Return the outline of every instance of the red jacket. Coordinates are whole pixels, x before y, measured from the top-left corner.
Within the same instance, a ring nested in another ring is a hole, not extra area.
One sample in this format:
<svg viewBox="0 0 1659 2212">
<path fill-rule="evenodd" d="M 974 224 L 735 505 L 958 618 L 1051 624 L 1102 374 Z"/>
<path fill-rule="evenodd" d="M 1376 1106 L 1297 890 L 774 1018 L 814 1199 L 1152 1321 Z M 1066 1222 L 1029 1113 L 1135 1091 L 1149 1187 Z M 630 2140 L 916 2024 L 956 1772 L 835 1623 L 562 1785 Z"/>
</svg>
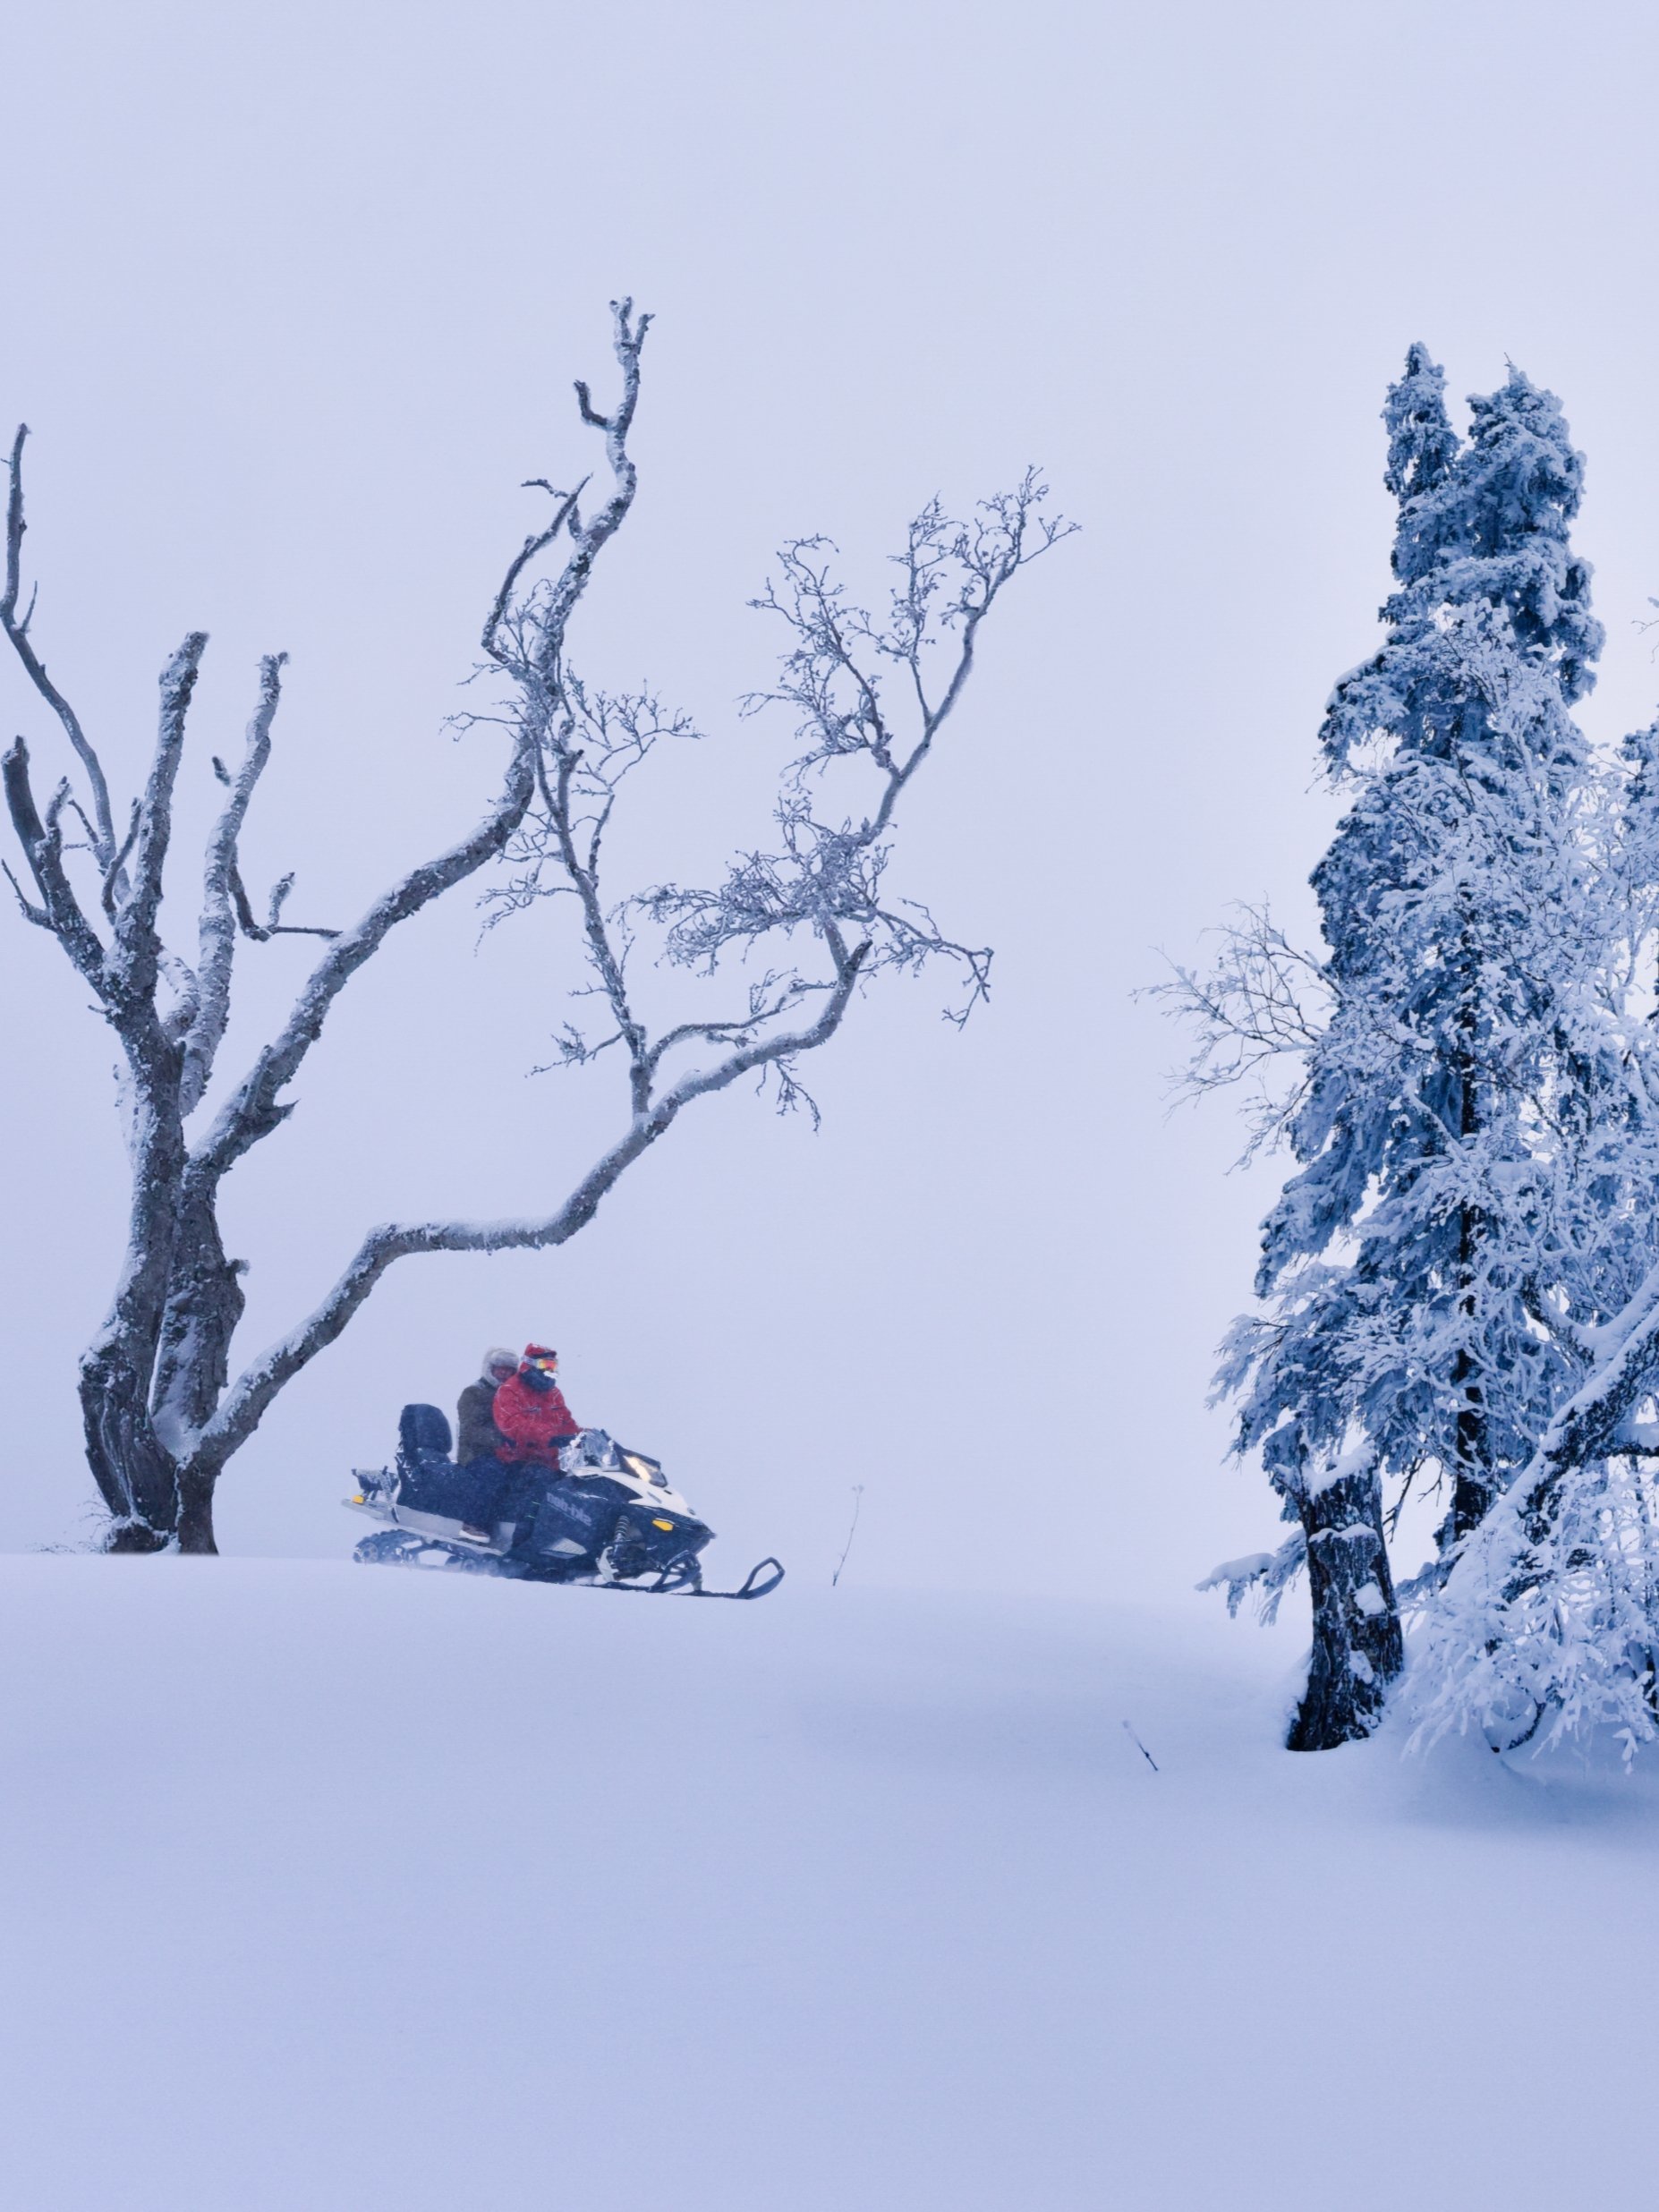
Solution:
<svg viewBox="0 0 1659 2212">
<path fill-rule="evenodd" d="M 498 1388 L 490 1412 L 496 1426 L 506 1441 L 496 1455 L 503 1460 L 557 1466 L 558 1446 L 581 1432 L 557 1385 L 544 1391 L 535 1390 L 518 1374 Z"/>
</svg>

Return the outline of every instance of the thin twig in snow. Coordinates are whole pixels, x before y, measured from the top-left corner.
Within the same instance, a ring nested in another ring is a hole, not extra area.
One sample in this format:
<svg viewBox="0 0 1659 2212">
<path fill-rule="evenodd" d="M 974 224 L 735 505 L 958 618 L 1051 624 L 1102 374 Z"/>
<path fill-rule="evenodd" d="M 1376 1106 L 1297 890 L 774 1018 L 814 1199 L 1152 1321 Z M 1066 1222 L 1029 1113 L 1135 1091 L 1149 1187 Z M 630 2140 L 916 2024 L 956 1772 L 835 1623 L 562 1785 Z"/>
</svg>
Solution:
<svg viewBox="0 0 1659 2212">
<path fill-rule="evenodd" d="M 1121 1724 L 1126 1732 L 1155 1774 L 1161 1770 L 1126 1718 Z"/>
<path fill-rule="evenodd" d="M 832 1576 L 832 1588 L 838 1584 L 839 1576 L 846 1563 L 855 1532 L 861 1506 L 864 1485 L 860 1484 L 853 1486 L 855 1502 L 848 1536 L 839 1561 Z"/>
</svg>

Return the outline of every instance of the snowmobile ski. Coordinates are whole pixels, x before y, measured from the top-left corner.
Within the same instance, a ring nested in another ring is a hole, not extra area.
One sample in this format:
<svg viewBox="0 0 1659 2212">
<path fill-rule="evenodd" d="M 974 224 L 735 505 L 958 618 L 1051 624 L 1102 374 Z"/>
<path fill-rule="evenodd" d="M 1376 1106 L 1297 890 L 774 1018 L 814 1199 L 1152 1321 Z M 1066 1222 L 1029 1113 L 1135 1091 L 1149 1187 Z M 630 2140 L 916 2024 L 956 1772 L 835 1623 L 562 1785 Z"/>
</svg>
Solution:
<svg viewBox="0 0 1659 2212">
<path fill-rule="evenodd" d="M 758 1561 L 738 1588 L 727 1590 L 710 1589 L 702 1585 L 700 1578 L 662 1578 L 649 1582 L 598 1581 L 583 1586 L 638 1594 L 679 1595 L 701 1598 L 745 1602 L 770 1595 L 784 1579 L 785 1569 L 774 1556 Z M 763 1580 L 758 1579 L 768 1568 L 772 1570 Z"/>
</svg>

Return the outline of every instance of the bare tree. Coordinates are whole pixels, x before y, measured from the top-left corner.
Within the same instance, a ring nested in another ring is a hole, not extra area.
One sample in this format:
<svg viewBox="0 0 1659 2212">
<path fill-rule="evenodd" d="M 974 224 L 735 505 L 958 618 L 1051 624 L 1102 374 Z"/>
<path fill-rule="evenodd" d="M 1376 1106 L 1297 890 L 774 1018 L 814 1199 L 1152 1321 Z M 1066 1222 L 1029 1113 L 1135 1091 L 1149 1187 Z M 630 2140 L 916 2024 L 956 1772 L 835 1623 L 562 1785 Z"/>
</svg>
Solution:
<svg viewBox="0 0 1659 2212">
<path fill-rule="evenodd" d="M 210 1552 L 216 1479 L 281 1390 L 343 1330 L 393 1263 L 415 1253 L 539 1249 L 560 1245 L 590 1221 L 606 1194 L 692 1103 L 752 1075 L 773 1084 L 780 1108 L 806 1103 L 798 1063 L 837 1033 L 856 992 L 880 973 L 954 961 L 965 979 L 957 1021 L 988 989 L 990 953 L 949 940 L 925 908 L 884 893 L 895 813 L 963 693 L 983 619 L 1009 580 L 1069 529 L 1039 515 L 1046 489 L 1034 474 L 959 523 L 930 503 L 910 528 L 889 611 L 878 622 L 834 583 L 825 540 L 795 541 L 761 602 L 790 633 L 780 681 L 747 704 L 791 707 L 803 741 L 786 770 L 771 846 L 744 854 L 713 889 L 662 885 L 614 898 L 600 889 L 604 840 L 624 778 L 689 725 L 642 694 L 611 696 L 590 688 L 568 667 L 566 633 L 600 554 L 630 512 L 637 479 L 629 447 L 649 319 L 624 301 L 612 308 L 622 395 L 608 415 L 576 385 L 581 420 L 602 437 L 609 485 L 596 506 L 534 479 L 553 511 L 510 561 L 483 626 L 481 674 L 494 681 L 497 706 L 464 719 L 501 728 L 506 754 L 499 794 L 469 835 L 408 872 L 348 930 L 310 929 L 284 921 L 290 875 L 257 921 L 241 874 L 240 839 L 270 751 L 285 655 L 266 658 L 240 765 L 213 764 L 225 794 L 207 845 L 191 959 L 163 937 L 164 880 L 189 709 L 207 638 L 191 634 L 162 671 L 158 731 L 144 788 L 119 823 L 102 758 L 38 657 L 30 635 L 33 600 L 21 615 L 24 428 L 12 446 L 2 628 L 76 763 L 41 805 L 22 737 L 4 755 L 4 790 L 27 878 L 5 871 L 25 918 L 54 935 L 120 1042 L 120 1104 L 132 1172 L 129 1236 L 112 1306 L 80 1365 L 87 1458 L 109 1519 L 108 1549 Z M 217 1215 L 224 1178 L 294 1110 L 287 1093 L 345 987 L 399 924 L 498 859 L 508 872 L 487 900 L 495 921 L 560 896 L 576 902 L 590 995 L 605 1009 L 600 1035 L 567 1024 L 558 1051 L 567 1064 L 616 1050 L 625 1070 L 626 1105 L 615 1141 L 549 1211 L 523 1221 L 401 1221 L 372 1227 L 317 1308 L 232 1379 L 231 1344 L 242 1312 L 242 1263 L 226 1255 Z M 327 941 L 287 1019 L 238 1079 L 209 1098 L 228 1022 L 237 943 L 299 932 Z M 732 1006 L 702 1007 L 653 1032 L 636 1006 L 630 970 L 641 932 L 653 933 L 659 959 L 704 976 L 770 949 Z M 869 801 L 847 812 L 827 810 L 831 778 L 864 776 Z"/>
</svg>

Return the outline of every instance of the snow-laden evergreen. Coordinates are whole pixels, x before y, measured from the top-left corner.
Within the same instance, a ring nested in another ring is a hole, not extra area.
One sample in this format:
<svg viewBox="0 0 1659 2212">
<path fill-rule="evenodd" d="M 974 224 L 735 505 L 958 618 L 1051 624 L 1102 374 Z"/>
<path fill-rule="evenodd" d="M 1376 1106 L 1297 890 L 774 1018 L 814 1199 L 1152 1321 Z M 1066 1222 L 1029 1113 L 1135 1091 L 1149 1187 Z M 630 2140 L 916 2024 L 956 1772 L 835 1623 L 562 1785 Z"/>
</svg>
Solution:
<svg viewBox="0 0 1659 2212">
<path fill-rule="evenodd" d="M 1306 1003 L 1276 932 L 1235 938 L 1221 975 L 1188 994 L 1215 1037 L 1296 1055 L 1299 1079 L 1275 1127 L 1300 1163 L 1265 1223 L 1256 1289 L 1265 1306 L 1230 1332 L 1218 1382 L 1239 1400 L 1238 1450 L 1257 1451 L 1297 1531 L 1264 1585 L 1306 1548 L 1315 1598 L 1314 1675 L 1292 1741 L 1329 1742 L 1371 1724 L 1397 1643 L 1382 1540 L 1383 1509 L 1422 1483 L 1443 1496 L 1442 1554 L 1478 1527 L 1583 1376 L 1596 1330 L 1620 1311 L 1652 1263 L 1655 1150 L 1644 1062 L 1651 1048 L 1629 1021 L 1630 923 L 1624 896 L 1641 870 L 1638 838 L 1615 838 L 1612 791 L 1571 713 L 1590 685 L 1603 634 L 1590 610 L 1589 571 L 1569 540 L 1583 478 L 1558 402 L 1513 369 L 1501 390 L 1474 401 L 1467 439 L 1448 421 L 1441 370 L 1415 345 L 1387 401 L 1388 484 L 1400 504 L 1382 649 L 1336 685 L 1320 737 L 1329 774 L 1353 801 L 1314 876 L 1326 951 L 1311 965 L 1327 1009 L 1297 1030 L 1282 1007 Z M 1339 1547 L 1366 1553 L 1367 1573 L 1331 1577 Z M 1263 1024 L 1265 975 L 1280 1009 Z"/>
<path fill-rule="evenodd" d="M 1556 1267 L 1548 1168 L 1527 1124 L 1552 1093 L 1600 951 L 1580 821 L 1594 778 L 1570 704 L 1584 691 L 1601 633 L 1588 613 L 1588 573 L 1566 543 L 1580 473 L 1556 404 L 1515 371 L 1502 392 L 1476 404 L 1473 435 L 1459 450 L 1445 417 L 1439 372 L 1416 347 L 1389 403 L 1390 483 L 1402 501 L 1387 642 L 1374 659 L 1337 686 L 1321 737 L 1328 763 L 1356 801 L 1315 874 L 1334 1004 L 1289 1136 L 1302 1166 L 1265 1223 L 1258 1291 L 1274 1309 L 1236 1331 L 1226 1377 L 1245 1391 L 1240 1442 L 1261 1446 L 1276 1479 L 1363 1433 L 1387 1474 L 1406 1480 L 1430 1465 L 1452 1477 L 1455 1525 L 1473 1526 L 1506 1468 L 1524 1460 L 1566 1378 L 1557 1351 L 1527 1309 Z"/>
</svg>

